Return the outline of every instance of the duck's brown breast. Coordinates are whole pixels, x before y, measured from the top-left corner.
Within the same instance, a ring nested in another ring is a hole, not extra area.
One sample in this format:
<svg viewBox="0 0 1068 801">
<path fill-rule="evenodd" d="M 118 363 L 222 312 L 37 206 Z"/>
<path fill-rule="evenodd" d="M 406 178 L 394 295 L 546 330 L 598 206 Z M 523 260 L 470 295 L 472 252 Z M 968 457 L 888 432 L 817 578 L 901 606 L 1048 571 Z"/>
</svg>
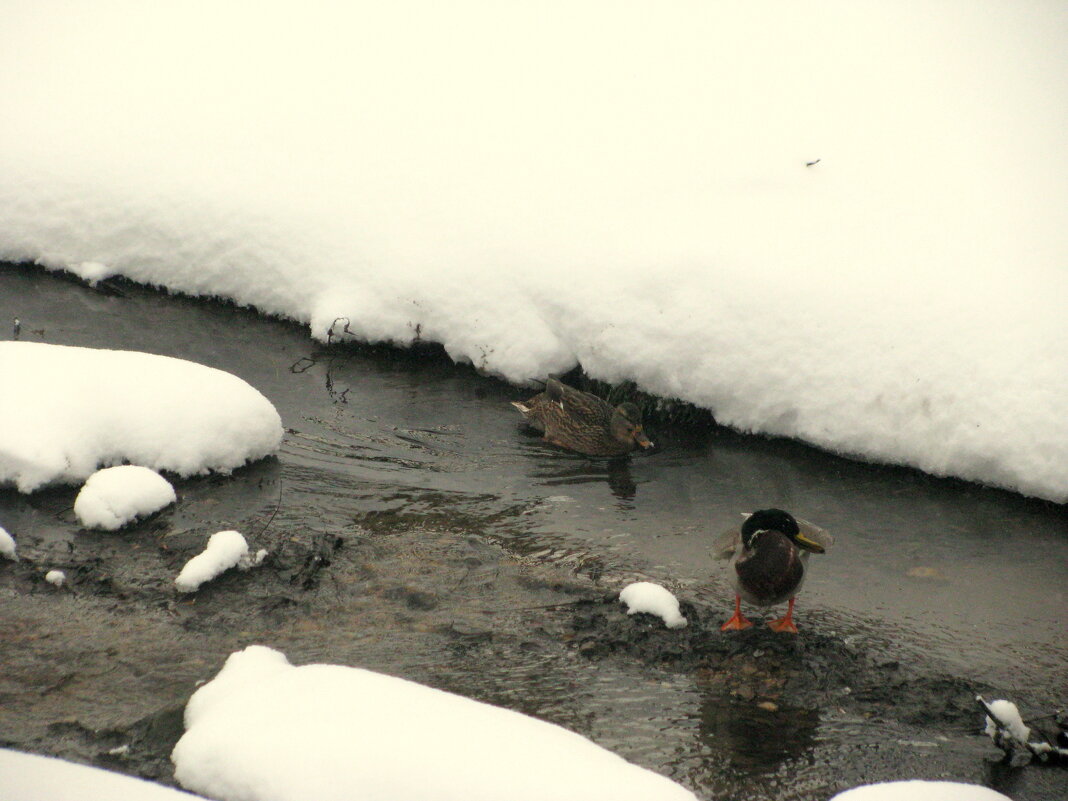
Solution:
<svg viewBox="0 0 1068 801">
<path fill-rule="evenodd" d="M 798 589 L 804 574 L 804 567 L 799 551 L 787 537 L 779 532 L 768 531 L 760 534 L 754 550 L 738 559 L 735 566 L 740 584 L 755 598 L 764 600 L 769 603 L 776 603 L 789 597 Z"/>
</svg>

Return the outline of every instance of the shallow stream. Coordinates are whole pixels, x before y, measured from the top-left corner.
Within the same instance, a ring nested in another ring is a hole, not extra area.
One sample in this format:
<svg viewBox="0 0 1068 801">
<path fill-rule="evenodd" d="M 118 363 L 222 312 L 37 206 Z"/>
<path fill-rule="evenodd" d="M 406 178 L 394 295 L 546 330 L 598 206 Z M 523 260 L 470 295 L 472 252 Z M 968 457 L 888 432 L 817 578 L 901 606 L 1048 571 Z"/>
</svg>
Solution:
<svg viewBox="0 0 1068 801">
<path fill-rule="evenodd" d="M 433 347 L 418 353 L 354 346 L 322 348 L 300 327 L 223 304 L 176 297 L 119 281 L 94 288 L 38 270 L 0 265 L 0 330 L 6 338 L 18 316 L 23 340 L 147 351 L 189 359 L 238 374 L 277 406 L 287 431 L 279 456 L 226 476 L 176 482 L 180 504 L 118 535 L 81 531 L 70 513 L 75 488 L 53 489 L 28 497 L 0 489 L 0 523 L 18 539 L 23 561 L 0 566 L 0 744 L 62 755 L 170 781 L 166 756 L 180 730 L 180 708 L 199 680 L 211 677 L 229 652 L 254 641 L 279 647 L 296 663 L 326 661 L 380 669 L 550 719 L 692 787 L 702 798 L 825 799 L 840 787 L 889 778 L 950 778 L 993 785 L 1018 800 L 1068 797 L 1068 771 L 1003 765 L 980 731 L 974 692 L 1014 699 L 1028 716 L 1068 705 L 1068 514 L 1066 508 L 915 471 L 857 463 L 795 443 L 732 432 L 649 427 L 658 451 L 621 461 L 582 458 L 543 445 L 508 404 L 530 393 L 449 363 Z M 720 634 L 733 600 L 721 567 L 708 559 L 711 539 L 747 511 L 768 506 L 784 507 L 831 530 L 838 539 L 831 553 L 811 560 L 812 574 L 797 602 L 797 638 L 761 630 Z M 224 577 L 191 598 L 175 595 L 169 582 L 209 533 L 233 526 L 273 554 L 262 569 Z M 623 614 L 609 596 L 638 577 L 666 584 L 683 600 L 692 625 L 678 632 Z M 49 567 L 63 567 L 72 581 L 59 591 L 41 578 Z M 55 375 L 55 392 L 79 393 Z"/>
</svg>

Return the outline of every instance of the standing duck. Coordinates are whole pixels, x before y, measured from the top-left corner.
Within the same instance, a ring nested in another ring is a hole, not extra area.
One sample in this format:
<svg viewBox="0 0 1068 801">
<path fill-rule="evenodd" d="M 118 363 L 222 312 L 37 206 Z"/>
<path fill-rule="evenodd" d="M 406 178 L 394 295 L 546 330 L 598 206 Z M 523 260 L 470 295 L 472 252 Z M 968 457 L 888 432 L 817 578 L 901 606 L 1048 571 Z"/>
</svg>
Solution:
<svg viewBox="0 0 1068 801">
<path fill-rule="evenodd" d="M 798 633 L 792 618 L 796 594 L 804 583 L 809 553 L 824 553 L 833 543 L 833 537 L 823 530 L 782 510 L 771 508 L 758 511 L 747 516 L 740 529 L 728 531 L 716 542 L 715 557 L 730 560 L 729 573 L 736 591 L 735 613 L 720 630 L 742 630 L 753 624 L 741 614 L 741 601 L 760 606 L 773 606 L 789 600 L 786 616 L 767 624 L 776 632 Z"/>
<path fill-rule="evenodd" d="M 638 447 L 649 448 L 653 446 L 642 430 L 640 410 L 633 403 L 625 402 L 615 407 L 594 395 L 580 391 L 551 378 L 546 381 L 545 390 L 525 402 L 511 402 L 532 426 L 542 431 L 546 442 L 591 456 L 617 456 L 625 454 Z"/>
</svg>

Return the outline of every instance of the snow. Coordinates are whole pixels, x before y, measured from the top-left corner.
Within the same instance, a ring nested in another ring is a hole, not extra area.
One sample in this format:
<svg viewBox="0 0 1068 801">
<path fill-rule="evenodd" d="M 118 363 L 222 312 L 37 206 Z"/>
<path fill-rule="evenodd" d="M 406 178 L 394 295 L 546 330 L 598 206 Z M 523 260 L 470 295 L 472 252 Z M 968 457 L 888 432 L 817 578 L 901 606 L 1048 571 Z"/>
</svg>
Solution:
<svg viewBox="0 0 1068 801">
<path fill-rule="evenodd" d="M 990 709 L 1007 727 L 1010 734 L 1021 744 L 1027 744 L 1030 736 L 1030 729 L 1024 723 L 1015 703 L 1002 699 L 989 702 Z M 994 740 L 998 728 L 989 716 L 985 716 L 985 727 L 984 732 Z"/>
<path fill-rule="evenodd" d="M 213 579 L 227 570 L 236 567 L 245 568 L 259 564 L 266 555 L 266 550 L 261 550 L 252 559 L 248 555 L 248 545 L 242 534 L 233 530 L 218 531 L 210 537 L 204 551 L 188 561 L 175 580 L 175 584 L 179 591 L 184 593 L 196 591 L 204 583 Z"/>
<path fill-rule="evenodd" d="M 62 587 L 66 580 L 66 575 L 63 571 L 56 569 L 52 569 L 47 572 L 45 576 L 45 581 L 57 587 Z"/>
<path fill-rule="evenodd" d="M 0 525 L 0 556 L 4 557 L 10 560 L 18 561 L 18 557 L 16 551 L 16 543 L 13 537 Z"/>
<path fill-rule="evenodd" d="M 194 693 L 185 710 L 186 731 L 172 752 L 176 778 L 183 786 L 224 801 L 346 800 L 358 796 L 363 801 L 542 801 L 604 801 L 695 799 L 693 794 L 662 776 L 634 765 L 568 730 L 524 715 L 407 681 L 358 668 L 320 664 L 293 667 L 282 653 L 259 645 L 232 654 L 218 675 Z"/>
<path fill-rule="evenodd" d="M 135 778 L 54 758 L 28 754 L 0 748 L 0 798 L 22 801 L 68 801 L 73 798 L 83 801 L 194 801 L 200 797 Z"/>
<path fill-rule="evenodd" d="M 81 483 L 101 466 L 127 462 L 156 470 L 166 470 L 184 477 L 215 471 L 226 472 L 275 452 L 283 435 L 280 417 L 271 403 L 250 385 L 229 373 L 180 359 L 144 353 L 6 341 L 0 343 L 0 375 L 6 376 L 0 398 L 0 484 L 13 482 L 21 492 L 31 492 L 50 482 Z"/>
<path fill-rule="evenodd" d="M 658 616 L 663 619 L 668 628 L 680 628 L 687 625 L 687 619 L 681 614 L 678 600 L 672 593 L 662 586 L 651 582 L 642 581 L 629 584 L 619 594 L 620 601 L 626 604 L 630 615 L 642 612 Z"/>
<path fill-rule="evenodd" d="M 450 355 L 518 383 L 581 363 L 590 375 L 694 402 L 737 429 L 794 437 L 834 451 L 993 484 L 1060 502 L 1068 501 L 1068 320 L 1061 309 L 1068 294 L 1068 57 L 1066 4 L 952 0 L 918 9 L 892 0 L 743 4 L 585 1 L 549 6 L 488 0 L 343 4 L 282 0 L 258 4 L 255 16 L 240 2 L 172 4 L 106 0 L 81 8 L 53 0 L 11 0 L 0 41 L 0 258 L 33 261 L 96 281 L 111 273 L 189 293 L 221 296 L 306 323 L 321 340 L 339 317 L 363 340 L 442 342 Z"/>
<path fill-rule="evenodd" d="M 830 801 L 1012 801 L 1008 797 L 991 789 L 975 785 L 943 781 L 910 780 L 866 785 L 848 790 L 833 797 Z"/>
<path fill-rule="evenodd" d="M 132 465 L 123 465 L 99 470 L 89 477 L 76 498 L 73 509 L 83 527 L 115 530 L 132 522 L 138 517 L 152 514 L 177 500 L 173 487 L 167 480 L 149 468 Z"/>
</svg>

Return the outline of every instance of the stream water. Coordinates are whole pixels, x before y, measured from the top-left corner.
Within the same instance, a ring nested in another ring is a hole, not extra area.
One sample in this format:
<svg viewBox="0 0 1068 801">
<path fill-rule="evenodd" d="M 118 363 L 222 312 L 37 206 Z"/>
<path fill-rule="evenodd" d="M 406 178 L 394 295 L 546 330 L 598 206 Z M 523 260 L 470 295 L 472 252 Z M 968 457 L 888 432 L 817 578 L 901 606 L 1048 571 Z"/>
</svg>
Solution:
<svg viewBox="0 0 1068 801">
<path fill-rule="evenodd" d="M 321 348 L 300 327 L 223 304 L 176 297 L 122 282 L 95 289 L 36 269 L 0 266 L 0 331 L 19 316 L 24 340 L 149 351 L 204 363 L 242 376 L 275 403 L 288 430 L 279 457 L 221 477 L 178 482 L 179 505 L 119 536 L 82 532 L 69 514 L 74 487 L 26 496 L 0 489 L 0 523 L 18 538 L 25 561 L 0 567 L 0 743 L 102 763 L 168 781 L 165 754 L 174 737 L 173 709 L 238 646 L 257 641 L 284 649 L 294 662 L 327 661 L 382 669 L 553 720 L 692 787 L 702 798 L 827 798 L 837 788 L 871 780 L 917 776 L 981 782 L 1024 799 L 1068 797 L 1068 771 L 1001 765 L 968 701 L 977 690 L 1016 700 L 1027 713 L 1046 713 L 1068 702 L 1068 514 L 1064 507 L 906 469 L 860 464 L 795 443 L 731 432 L 648 427 L 659 449 L 620 461 L 589 459 L 544 446 L 507 403 L 530 394 L 445 360 L 434 348 L 418 353 L 363 347 Z M 738 523 L 740 513 L 767 506 L 784 507 L 831 530 L 838 540 L 831 553 L 811 559 L 812 574 L 797 602 L 798 638 L 755 630 L 732 638 L 717 631 L 733 601 L 721 567 L 708 559 L 712 535 Z M 221 581 L 192 601 L 176 599 L 168 584 L 182 558 L 207 532 L 237 525 L 273 549 L 268 568 Z M 638 577 L 665 583 L 684 600 L 692 625 L 676 636 L 649 621 L 629 618 L 604 598 Z M 59 594 L 38 578 L 44 567 L 61 564 L 73 574 L 70 588 Z M 145 757 L 122 763 L 106 753 L 138 735 Z M 80 392 L 55 375 L 56 392 Z"/>
</svg>

